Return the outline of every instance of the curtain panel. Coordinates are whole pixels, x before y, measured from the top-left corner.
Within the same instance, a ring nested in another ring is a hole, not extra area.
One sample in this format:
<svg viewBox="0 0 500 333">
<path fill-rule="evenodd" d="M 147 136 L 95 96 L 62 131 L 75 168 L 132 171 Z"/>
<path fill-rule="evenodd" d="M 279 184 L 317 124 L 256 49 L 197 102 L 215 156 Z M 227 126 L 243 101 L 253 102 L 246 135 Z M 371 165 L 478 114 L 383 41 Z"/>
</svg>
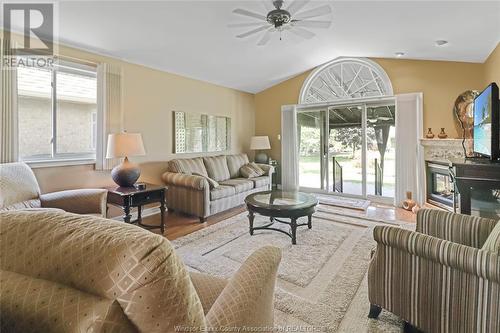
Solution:
<svg viewBox="0 0 500 333">
<path fill-rule="evenodd" d="M 412 192 L 414 200 L 421 205 L 425 202 L 425 170 L 423 152 L 423 148 L 420 143 L 420 139 L 423 134 L 423 93 L 411 93 L 396 95 L 396 179 L 394 204 L 400 207 L 402 202 L 406 197 L 406 191 Z"/>
<path fill-rule="evenodd" d="M 1 108 L 0 123 L 0 163 L 16 162 L 18 158 L 18 147 L 17 143 L 18 135 L 17 95 L 17 72 L 15 67 L 6 66 L 5 61 L 14 55 L 11 48 L 11 41 L 4 39 L 0 39 L 0 87 Z"/>
<path fill-rule="evenodd" d="M 106 159 L 107 140 L 109 134 L 123 132 L 123 125 L 122 78 L 122 68 L 115 65 L 103 63 L 99 65 L 97 70 L 98 82 L 98 114 L 100 119 L 97 123 L 97 130 L 98 134 L 96 152 L 96 170 L 110 170 L 120 163 L 120 158 Z"/>
<path fill-rule="evenodd" d="M 295 106 L 282 106 L 281 115 L 281 143 L 282 159 L 281 163 L 282 181 L 282 189 L 286 191 L 295 191 L 299 189 L 299 172 L 298 167 L 299 149 L 297 129 L 297 114 Z"/>
</svg>

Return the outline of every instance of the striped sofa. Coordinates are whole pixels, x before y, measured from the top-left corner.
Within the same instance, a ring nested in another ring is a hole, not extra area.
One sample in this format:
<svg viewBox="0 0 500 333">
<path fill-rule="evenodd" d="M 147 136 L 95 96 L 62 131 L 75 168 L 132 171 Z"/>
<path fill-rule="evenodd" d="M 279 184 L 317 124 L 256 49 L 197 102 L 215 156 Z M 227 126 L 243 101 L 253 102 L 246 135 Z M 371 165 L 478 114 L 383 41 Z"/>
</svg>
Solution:
<svg viewBox="0 0 500 333">
<path fill-rule="evenodd" d="M 178 211 L 199 217 L 202 223 L 209 216 L 243 204 L 245 197 L 251 193 L 270 189 L 273 167 L 265 164 L 257 164 L 265 173 L 261 176 L 253 178 L 244 178 L 240 176 L 240 168 L 249 162 L 247 154 L 238 154 L 234 155 L 225 155 L 184 159 L 169 160 L 168 171 L 163 174 L 162 179 L 168 187 L 166 202 L 168 209 Z"/>
<path fill-rule="evenodd" d="M 378 226 L 374 229 L 374 237 L 378 245 L 370 263 L 368 275 L 369 299 L 371 304 L 369 318 L 377 318 L 382 308 L 394 313 L 406 322 L 407 328 L 428 332 L 500 332 L 500 223 L 494 220 L 451 213 L 443 211 L 426 209 L 418 211 L 416 232 L 394 227 Z"/>
</svg>

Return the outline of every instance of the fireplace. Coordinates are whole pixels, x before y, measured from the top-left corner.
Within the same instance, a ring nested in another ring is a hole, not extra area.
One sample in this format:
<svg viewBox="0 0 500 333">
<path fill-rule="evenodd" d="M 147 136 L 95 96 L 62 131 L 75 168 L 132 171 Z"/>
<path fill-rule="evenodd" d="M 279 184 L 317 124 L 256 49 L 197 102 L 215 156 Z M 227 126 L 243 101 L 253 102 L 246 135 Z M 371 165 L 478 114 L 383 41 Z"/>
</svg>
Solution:
<svg viewBox="0 0 500 333">
<path fill-rule="evenodd" d="M 454 203 L 454 186 L 453 181 L 450 175 L 449 166 L 448 162 L 436 161 L 426 161 L 426 170 L 427 182 L 426 186 L 427 190 L 427 202 L 438 207 L 453 211 Z"/>
</svg>

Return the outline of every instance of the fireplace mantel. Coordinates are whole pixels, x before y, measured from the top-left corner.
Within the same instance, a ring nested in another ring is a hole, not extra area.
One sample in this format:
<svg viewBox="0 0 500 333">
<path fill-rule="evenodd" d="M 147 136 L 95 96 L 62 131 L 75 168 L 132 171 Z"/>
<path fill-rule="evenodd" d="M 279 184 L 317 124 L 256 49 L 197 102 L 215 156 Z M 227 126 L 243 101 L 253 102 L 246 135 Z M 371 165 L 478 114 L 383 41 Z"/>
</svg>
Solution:
<svg viewBox="0 0 500 333">
<path fill-rule="evenodd" d="M 462 139 L 429 139 L 423 138 L 419 140 L 421 144 L 424 148 L 424 158 L 426 161 L 449 162 L 451 159 L 462 158 L 464 157 L 464 153 L 462 145 Z M 467 139 L 464 145 L 467 145 Z"/>
</svg>

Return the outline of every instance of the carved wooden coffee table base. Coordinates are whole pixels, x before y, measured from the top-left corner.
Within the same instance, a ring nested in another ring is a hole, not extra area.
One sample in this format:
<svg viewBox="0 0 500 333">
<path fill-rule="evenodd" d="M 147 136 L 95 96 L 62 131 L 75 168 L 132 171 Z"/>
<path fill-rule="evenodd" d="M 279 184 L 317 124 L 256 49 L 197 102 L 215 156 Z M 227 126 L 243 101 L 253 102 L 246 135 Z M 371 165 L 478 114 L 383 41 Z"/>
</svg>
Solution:
<svg viewBox="0 0 500 333">
<path fill-rule="evenodd" d="M 312 216 L 319 201 L 313 196 L 305 193 L 297 192 L 286 192 L 277 190 L 275 191 L 269 191 L 254 193 L 246 197 L 245 201 L 248 210 L 249 228 L 250 235 L 253 235 L 255 230 L 271 230 L 283 233 L 289 236 L 292 240 L 292 244 L 296 244 L 296 231 L 298 226 L 307 226 L 310 230 L 312 227 Z M 255 214 L 270 217 L 270 223 L 256 227 L 254 227 L 254 222 Z M 289 232 L 272 226 L 276 223 L 287 224 L 290 228 Z M 297 223 L 298 218 L 308 216 L 308 223 Z"/>
</svg>

